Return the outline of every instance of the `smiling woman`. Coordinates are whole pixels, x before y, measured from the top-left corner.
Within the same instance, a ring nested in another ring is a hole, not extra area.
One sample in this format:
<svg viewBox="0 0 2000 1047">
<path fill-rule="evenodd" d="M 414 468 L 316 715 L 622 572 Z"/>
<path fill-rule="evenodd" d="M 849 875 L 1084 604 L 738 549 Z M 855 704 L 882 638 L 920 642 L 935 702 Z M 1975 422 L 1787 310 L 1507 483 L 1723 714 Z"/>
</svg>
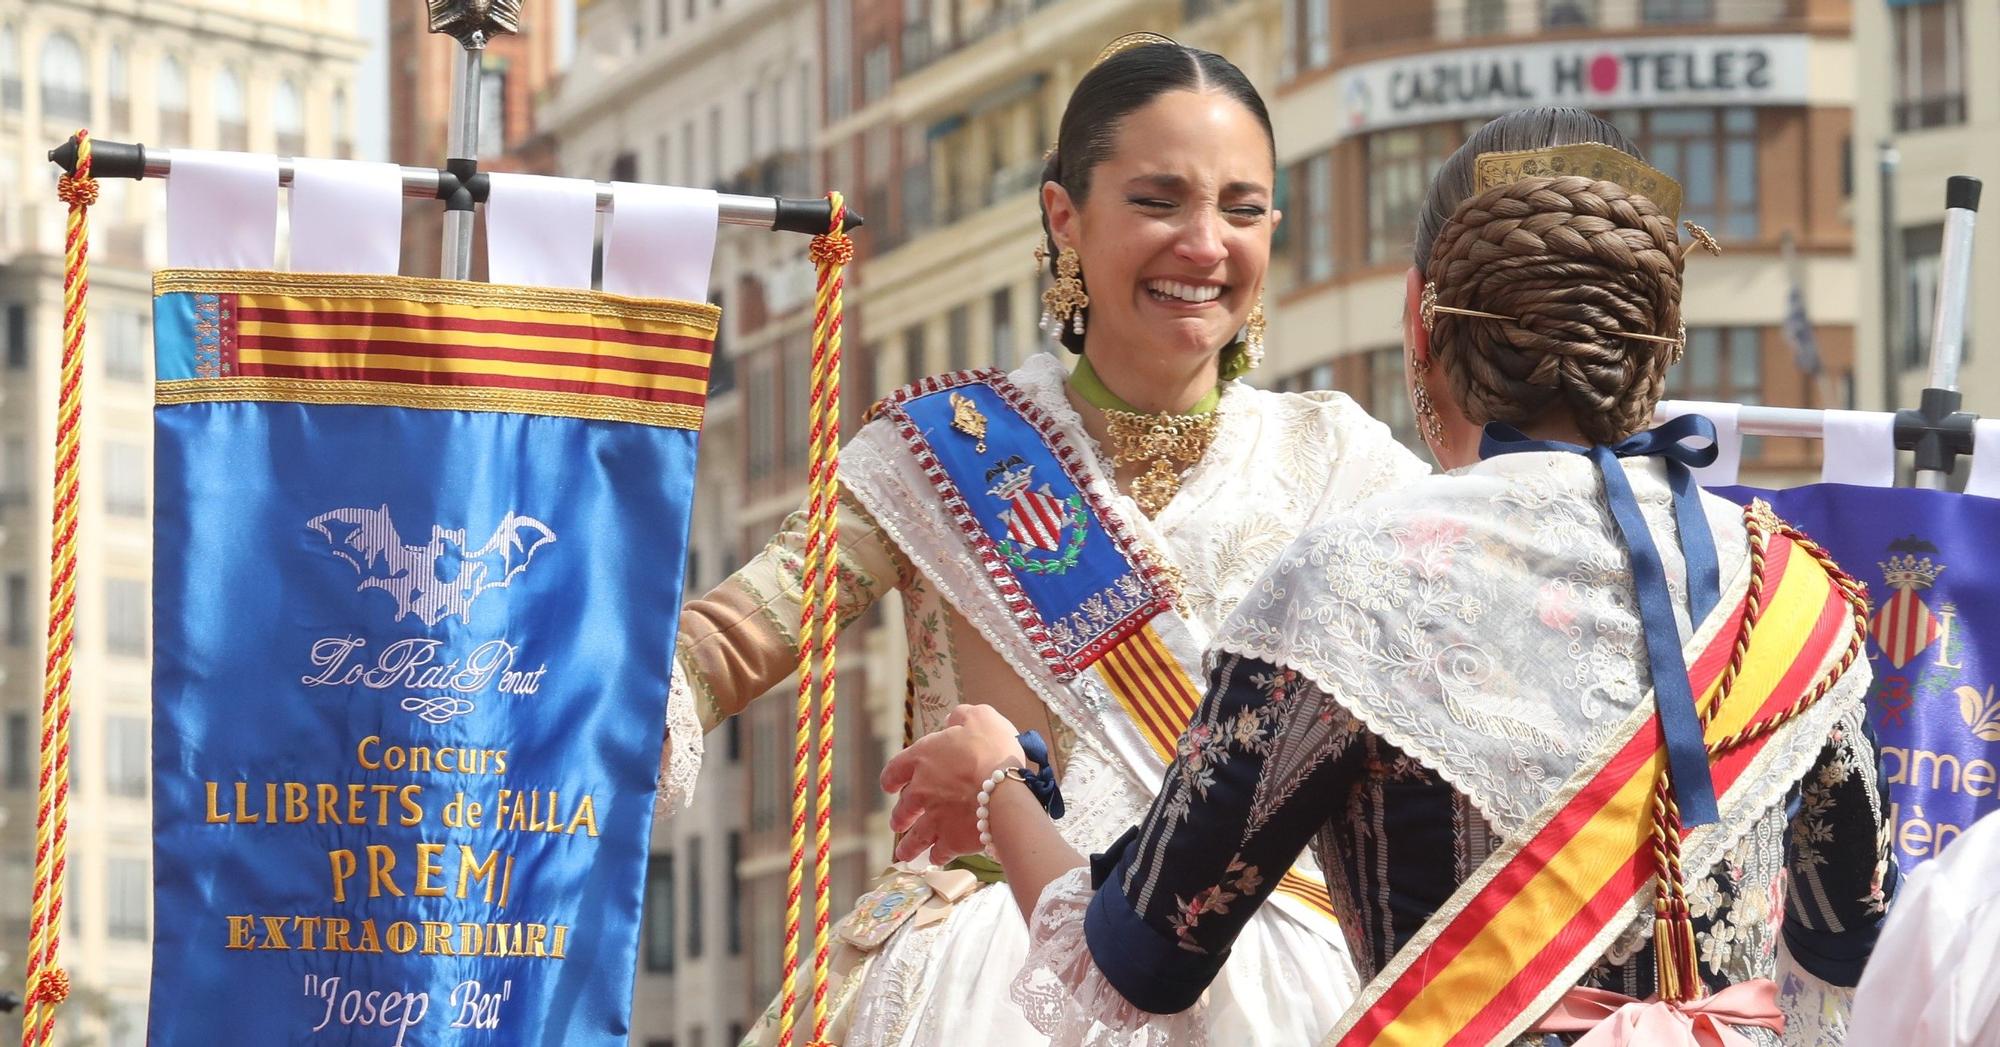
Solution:
<svg viewBox="0 0 2000 1047">
<path fill-rule="evenodd" d="M 1273 144 L 1266 108 L 1241 72 L 1223 57 L 1150 36 L 1115 41 L 1073 91 L 1046 169 L 1041 198 L 1054 276 L 1044 325 L 1083 357 L 1072 374 L 1046 352 L 1011 373 L 962 370 L 921 380 L 882 401 L 843 453 L 837 620 L 845 626 L 894 589 L 901 595 L 908 638 L 906 736 L 948 730 L 961 703 L 988 703 L 1049 739 L 1025 746 L 1060 775 L 1064 838 L 1080 851 L 1101 850 L 1146 810 L 1176 738 L 1193 712 L 1200 652 L 1273 556 L 1301 530 L 1425 469 L 1344 395 L 1264 393 L 1236 380 L 1261 343 L 1260 299 L 1275 225 Z M 1027 928 L 1002 883 L 1015 871 L 979 857 L 938 868 L 922 857 L 938 837 L 915 832 L 900 839 L 894 868 L 837 927 L 835 1018 L 827 1038 L 846 1044 L 929 1044 L 975 1029 L 986 1043 L 1048 1043 L 1047 1000 L 1015 999 L 1008 988 L 1027 954 Z M 699 766 L 701 735 L 786 679 L 797 664 L 802 535 L 788 528 L 746 567 L 683 610 L 664 771 L 669 796 L 684 792 Z M 1216 1007 L 1186 1031 L 1222 1044 L 1313 1043 L 1352 995 L 1354 980 L 1323 884 L 1309 867 L 1270 870 L 1278 894 L 1235 946 L 1249 960 L 1215 982 Z M 1013 741 L 965 761 L 957 780 L 901 796 L 892 827 L 902 831 L 923 811 L 971 817 L 989 771 L 1024 763 L 1024 746 Z M 1112 1043 L 1109 1030 L 1069 1029 L 1058 1040 Z M 776 1039 L 775 1008 L 748 1042 Z M 1265 982 L 1275 977 L 1301 990 L 1275 997 Z"/>
</svg>

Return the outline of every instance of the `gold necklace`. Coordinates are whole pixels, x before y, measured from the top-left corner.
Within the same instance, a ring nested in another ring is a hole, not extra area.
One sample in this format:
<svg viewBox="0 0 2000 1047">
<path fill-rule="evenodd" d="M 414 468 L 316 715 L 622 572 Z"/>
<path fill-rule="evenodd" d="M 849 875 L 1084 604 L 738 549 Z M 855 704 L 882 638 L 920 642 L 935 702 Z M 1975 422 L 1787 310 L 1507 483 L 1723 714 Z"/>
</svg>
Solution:
<svg viewBox="0 0 2000 1047">
<path fill-rule="evenodd" d="M 1155 517 L 1179 491 L 1185 472 L 1203 457 L 1215 437 L 1220 414 L 1214 410 L 1199 414 L 1150 414 L 1101 407 L 1107 426 L 1112 462 L 1120 466 L 1144 464 L 1148 467 L 1132 484 L 1131 495 L 1148 518 Z"/>
</svg>

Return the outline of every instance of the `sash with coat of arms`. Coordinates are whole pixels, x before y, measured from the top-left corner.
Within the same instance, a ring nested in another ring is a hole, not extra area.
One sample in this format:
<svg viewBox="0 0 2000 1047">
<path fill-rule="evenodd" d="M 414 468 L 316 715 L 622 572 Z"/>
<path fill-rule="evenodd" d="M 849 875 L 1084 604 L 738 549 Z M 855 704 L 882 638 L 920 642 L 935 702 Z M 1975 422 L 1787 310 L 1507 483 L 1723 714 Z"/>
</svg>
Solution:
<svg viewBox="0 0 2000 1047">
<path fill-rule="evenodd" d="M 1994 560 L 1994 534 L 2000 534 L 2000 499 L 1941 491 L 1818 484 L 1778 492 L 1733 487 L 1716 492 L 1740 501 L 1759 496 L 1804 528 L 1869 585 L 1874 601 L 1869 618 L 1868 649 L 1875 673 L 1867 711 L 1878 736 L 1893 853 L 1906 874 L 1933 857 L 1981 816 L 2000 808 L 2000 655 L 2000 561 Z"/>
<path fill-rule="evenodd" d="M 874 412 L 891 424 L 943 504 L 1030 646 L 1059 681 L 1068 683 L 1089 672 L 1116 698 L 1130 729 L 1110 732 L 1114 749 L 1147 776 L 1156 778 L 1175 757 L 1180 736 L 1204 695 L 1201 647 L 1177 612 L 1168 570 L 1112 509 L 1108 494 L 1090 480 L 1076 449 L 1027 396 L 998 371 L 982 369 L 926 378 L 887 397 Z M 1330 921 L 1333 911 L 1324 883 L 1296 869 L 1283 878 L 1277 892 Z"/>
</svg>

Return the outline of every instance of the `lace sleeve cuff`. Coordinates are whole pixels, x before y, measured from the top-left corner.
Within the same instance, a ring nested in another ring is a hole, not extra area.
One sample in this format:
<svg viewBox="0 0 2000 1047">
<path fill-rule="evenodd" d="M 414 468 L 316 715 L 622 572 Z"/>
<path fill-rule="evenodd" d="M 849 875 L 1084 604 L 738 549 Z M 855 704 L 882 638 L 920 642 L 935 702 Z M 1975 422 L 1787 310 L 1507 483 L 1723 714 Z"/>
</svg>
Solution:
<svg viewBox="0 0 2000 1047">
<path fill-rule="evenodd" d="M 1009 993 L 1031 1025 L 1051 1038 L 1051 1047 L 1076 1047 L 1114 1044 L 1141 1047 L 1206 1044 L 1206 1006 L 1200 1003 L 1182 1013 L 1167 1015 L 1147 1013 L 1126 1000 L 1097 966 L 1086 939 L 1085 916 L 1094 895 L 1090 868 L 1080 867 L 1053 881 L 1040 897 L 1030 920 L 1029 954 Z"/>
<path fill-rule="evenodd" d="M 704 734 L 694 696 L 683 669 L 677 662 L 671 676 L 667 705 L 666 728 L 657 783 L 656 809 L 670 813 L 691 805 L 704 751 Z"/>
<path fill-rule="evenodd" d="M 1778 958 L 1779 1005 L 1786 1019 L 1784 1043 L 1801 1047 L 1839 1047 L 1846 1042 L 1848 1019 L 1856 990 L 1824 981 L 1814 975 L 1792 955 L 1788 946 L 1780 948 Z"/>
</svg>

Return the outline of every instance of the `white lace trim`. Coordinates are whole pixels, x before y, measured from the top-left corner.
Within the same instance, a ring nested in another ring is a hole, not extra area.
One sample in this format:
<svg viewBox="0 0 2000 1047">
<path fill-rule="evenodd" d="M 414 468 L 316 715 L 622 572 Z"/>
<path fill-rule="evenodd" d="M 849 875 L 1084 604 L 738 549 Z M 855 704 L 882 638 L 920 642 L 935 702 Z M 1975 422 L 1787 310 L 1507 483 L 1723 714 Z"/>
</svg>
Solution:
<svg viewBox="0 0 2000 1047">
<path fill-rule="evenodd" d="M 1133 1006 L 1106 979 L 1092 959 L 1085 936 L 1083 919 L 1094 893 L 1088 867 L 1079 867 L 1051 882 L 1038 901 L 1029 923 L 1029 954 L 1010 988 L 1010 997 L 1036 1030 L 1048 1036 L 1052 1047 L 1199 1047 L 1207 1043 L 1206 1000 L 1175 1015 L 1155 1015 Z"/>
<path fill-rule="evenodd" d="M 656 810 L 670 814 L 691 805 L 704 754 L 704 735 L 692 689 L 685 681 L 685 674 L 677 662 L 671 675 L 666 716 L 667 733 L 663 744 L 656 786 Z"/>
<path fill-rule="evenodd" d="M 1799 965 L 1781 943 L 1777 960 L 1777 980 L 1779 987 L 1779 1006 L 1787 1021 L 1783 1041 L 1789 1047 L 1841 1047 L 1847 1040 L 1848 1020 L 1856 989 L 1837 986 L 1819 979 Z"/>
</svg>

